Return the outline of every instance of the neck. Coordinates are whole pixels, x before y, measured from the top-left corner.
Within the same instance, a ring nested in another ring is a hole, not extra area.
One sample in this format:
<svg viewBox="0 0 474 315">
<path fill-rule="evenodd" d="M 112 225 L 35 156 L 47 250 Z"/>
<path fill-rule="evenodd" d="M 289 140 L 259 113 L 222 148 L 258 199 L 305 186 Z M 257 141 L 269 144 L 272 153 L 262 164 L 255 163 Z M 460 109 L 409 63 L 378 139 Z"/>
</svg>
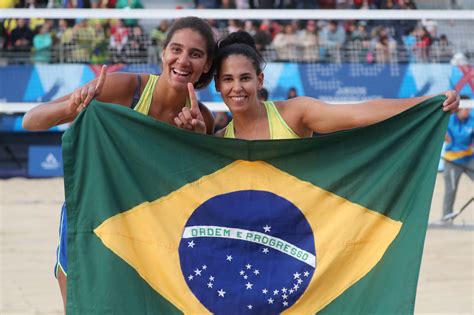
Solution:
<svg viewBox="0 0 474 315">
<path fill-rule="evenodd" d="M 179 91 L 175 89 L 169 87 L 167 83 L 165 78 L 161 79 L 161 76 L 157 81 L 156 87 L 153 93 L 153 99 L 150 110 L 156 113 L 167 113 L 172 112 L 178 114 L 186 105 L 186 101 L 188 97 L 188 91 Z"/>
<path fill-rule="evenodd" d="M 236 137 L 249 140 L 255 140 L 260 129 L 264 127 L 265 124 L 261 123 L 266 120 L 266 113 L 265 106 L 262 102 L 258 101 L 253 105 L 251 105 L 249 109 L 243 112 L 239 113 L 233 113 L 234 130 Z"/>
</svg>

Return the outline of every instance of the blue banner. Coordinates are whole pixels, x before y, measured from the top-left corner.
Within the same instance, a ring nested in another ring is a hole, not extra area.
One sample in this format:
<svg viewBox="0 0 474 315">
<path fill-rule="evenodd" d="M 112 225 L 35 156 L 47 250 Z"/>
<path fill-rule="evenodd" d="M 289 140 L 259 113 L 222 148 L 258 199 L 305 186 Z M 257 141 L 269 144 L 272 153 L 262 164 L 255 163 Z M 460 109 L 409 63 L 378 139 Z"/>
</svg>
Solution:
<svg viewBox="0 0 474 315">
<path fill-rule="evenodd" d="M 289 88 L 295 88 L 298 94 L 317 98 L 326 101 L 357 101 L 376 98 L 395 98 L 428 95 L 451 89 L 456 89 L 461 93 L 474 99 L 474 65 L 426 64 L 417 63 L 411 64 L 362 64 L 358 63 L 348 64 L 326 64 L 268 63 L 264 71 L 265 76 L 264 85 L 273 100 L 286 99 Z M 71 92 L 78 87 L 97 76 L 100 72 L 100 65 L 62 64 L 38 65 L 6 66 L 0 68 L 0 102 L 47 102 Z M 109 71 L 159 73 L 160 69 L 155 65 L 109 65 Z M 204 102 L 220 102 L 221 98 L 212 82 L 207 88 L 198 92 L 200 100 Z"/>
</svg>

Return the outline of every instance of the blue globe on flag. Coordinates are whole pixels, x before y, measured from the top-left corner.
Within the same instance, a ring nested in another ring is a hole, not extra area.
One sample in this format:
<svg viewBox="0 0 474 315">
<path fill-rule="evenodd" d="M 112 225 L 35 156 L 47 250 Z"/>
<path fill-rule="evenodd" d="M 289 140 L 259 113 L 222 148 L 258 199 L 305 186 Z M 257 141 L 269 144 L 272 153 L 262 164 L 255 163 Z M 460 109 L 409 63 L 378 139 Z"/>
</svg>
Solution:
<svg viewBox="0 0 474 315">
<path fill-rule="evenodd" d="M 316 266 L 316 258 L 314 234 L 302 212 L 287 200 L 275 194 L 265 191 L 245 190 L 219 195 L 208 200 L 199 206 L 190 217 L 185 227 L 179 247 L 181 270 L 191 291 L 210 312 L 217 314 L 279 314 L 292 306 L 305 291 L 314 273 Z"/>
</svg>

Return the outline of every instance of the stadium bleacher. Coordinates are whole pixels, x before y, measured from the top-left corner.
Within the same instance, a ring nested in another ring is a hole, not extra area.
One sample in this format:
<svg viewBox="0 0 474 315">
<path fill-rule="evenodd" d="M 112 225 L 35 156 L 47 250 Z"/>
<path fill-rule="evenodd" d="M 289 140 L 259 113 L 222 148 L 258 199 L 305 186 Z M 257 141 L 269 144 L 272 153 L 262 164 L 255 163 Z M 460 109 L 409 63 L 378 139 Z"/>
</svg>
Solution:
<svg viewBox="0 0 474 315">
<path fill-rule="evenodd" d="M 232 7 L 238 8 L 263 7 L 297 8 L 306 10 L 284 11 L 287 16 L 278 18 L 261 18 L 268 15 L 255 13 L 269 11 L 252 10 L 254 14 L 246 19 L 219 17 L 209 19 L 219 38 L 235 30 L 244 29 L 254 36 L 267 62 L 265 85 L 272 99 L 286 98 L 288 90 L 295 89 L 298 95 L 306 95 L 332 102 L 351 101 L 380 97 L 408 97 L 428 94 L 454 88 L 472 97 L 474 83 L 469 78 L 474 62 L 474 42 L 472 38 L 474 18 L 446 18 L 461 12 L 473 13 L 474 1 L 464 0 L 419 0 L 414 3 L 418 10 L 407 10 L 413 5 L 413 0 L 394 0 L 392 8 L 405 10 L 407 16 L 415 11 L 428 10 L 444 10 L 441 18 L 427 18 L 421 14 L 416 18 L 378 18 L 369 16 L 378 8 L 387 9 L 388 0 L 346 1 L 325 0 L 305 1 L 184 1 L 164 1 L 142 0 L 141 5 L 158 13 L 156 18 L 106 18 L 86 17 L 48 18 L 33 15 L 35 10 L 29 10 L 23 30 L 14 31 L 23 16 L 7 17 L 4 10 L 0 10 L 0 138 L 0 176 L 28 175 L 30 144 L 59 147 L 61 134 L 65 126 L 40 134 L 27 133 L 21 127 L 22 112 L 39 102 L 45 102 L 70 92 L 80 85 L 95 77 L 101 64 L 110 64 L 111 71 L 159 72 L 161 45 L 172 18 L 159 11 L 177 8 L 198 15 L 208 10 L 191 10 L 195 7 L 205 8 Z M 370 10 L 350 11 L 353 16 L 344 18 L 337 14 L 344 10 L 317 10 L 307 9 L 313 7 L 337 9 L 341 7 L 352 9 L 358 4 L 370 4 Z M 200 99 L 205 102 L 220 102 L 219 94 L 211 86 L 199 92 Z M 37 8 L 61 6 L 70 1 L 32 1 Z M 110 6 L 114 1 L 73 1 L 88 6 Z M 25 1 L 16 1 L 19 7 L 25 7 Z M 214 14 L 233 10 L 217 10 Z M 100 14 L 101 9 L 90 10 Z M 133 9 L 122 12 L 134 13 Z"/>
</svg>

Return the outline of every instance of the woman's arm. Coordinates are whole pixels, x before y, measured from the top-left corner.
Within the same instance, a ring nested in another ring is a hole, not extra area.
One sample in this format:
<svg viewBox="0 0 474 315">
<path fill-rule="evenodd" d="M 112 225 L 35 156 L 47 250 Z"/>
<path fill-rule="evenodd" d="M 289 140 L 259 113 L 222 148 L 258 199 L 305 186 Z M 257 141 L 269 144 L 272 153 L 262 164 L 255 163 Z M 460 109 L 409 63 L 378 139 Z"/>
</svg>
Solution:
<svg viewBox="0 0 474 315">
<path fill-rule="evenodd" d="M 326 133 L 355 128 L 362 127 L 377 123 L 396 115 L 434 96 L 428 96 L 400 99 L 386 99 L 370 100 L 355 104 L 351 104 L 331 105 L 318 100 L 306 97 L 296 98 L 285 102 L 284 106 L 288 111 L 293 106 L 295 106 L 297 120 L 293 119 L 293 123 L 298 121 L 306 128 L 319 133 Z M 448 91 L 444 94 L 447 98 L 443 104 L 443 111 L 456 110 L 459 106 L 459 97 L 456 91 Z"/>
<path fill-rule="evenodd" d="M 22 124 L 23 128 L 33 131 L 39 131 L 46 130 L 57 125 L 73 121 L 82 110 L 91 102 L 94 97 L 101 101 L 119 104 L 126 106 L 130 104 L 136 84 L 136 76 L 131 74 L 123 73 L 115 73 L 108 76 L 106 66 L 103 66 L 99 77 L 89 82 L 72 93 L 48 103 L 41 104 L 28 111 L 24 116 Z"/>
</svg>

